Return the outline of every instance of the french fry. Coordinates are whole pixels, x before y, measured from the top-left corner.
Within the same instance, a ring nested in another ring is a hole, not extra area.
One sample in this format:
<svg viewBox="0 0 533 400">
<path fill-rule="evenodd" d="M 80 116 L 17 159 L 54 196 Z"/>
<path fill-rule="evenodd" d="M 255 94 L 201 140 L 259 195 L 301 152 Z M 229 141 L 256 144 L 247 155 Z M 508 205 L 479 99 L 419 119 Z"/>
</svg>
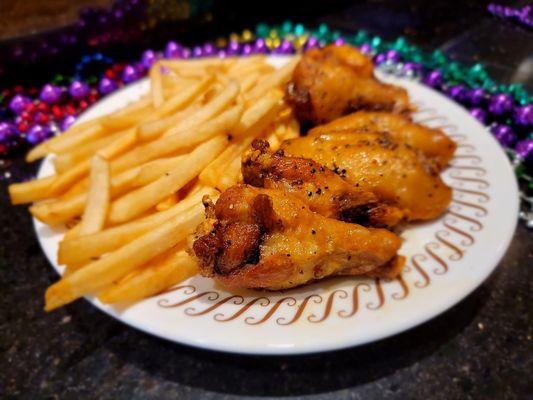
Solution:
<svg viewBox="0 0 533 400">
<path fill-rule="evenodd" d="M 154 229 L 162 224 L 166 221 L 179 215 L 185 216 L 189 214 L 202 213 L 203 207 L 201 202 L 202 198 L 206 193 L 215 198 L 217 192 L 213 189 L 205 189 L 181 201 L 167 210 L 155 213 L 128 223 L 112 227 L 91 235 L 81 236 L 77 235 L 71 239 L 62 241 L 59 246 L 58 255 L 58 262 L 61 264 L 69 264 L 78 263 L 95 258 L 117 249 L 144 234 Z"/>
<path fill-rule="evenodd" d="M 224 169 L 224 174 L 221 175 L 218 180 L 217 188 L 221 190 L 221 191 L 225 190 L 234 185 L 238 182 L 241 169 L 241 156 L 240 154 L 232 160 Z"/>
<path fill-rule="evenodd" d="M 231 81 L 225 88 L 225 89 L 203 107 L 198 110 L 182 121 L 164 132 L 164 136 L 168 136 L 202 123 L 212 118 L 222 112 L 224 108 L 228 106 L 235 99 L 239 93 L 240 87 L 237 81 Z"/>
<path fill-rule="evenodd" d="M 137 141 L 137 133 L 136 128 L 131 128 L 123 132 L 113 141 L 97 151 L 96 154 L 103 158 L 107 160 L 113 159 L 122 154 L 134 146 Z"/>
<path fill-rule="evenodd" d="M 190 84 L 184 88 L 180 89 L 178 93 L 175 94 L 163 103 L 157 113 L 158 118 L 181 109 L 188 105 L 201 93 L 207 89 L 209 85 L 213 82 L 213 76 L 208 76 L 197 82 Z"/>
<path fill-rule="evenodd" d="M 95 152 L 116 140 L 121 135 L 121 131 L 111 135 L 100 138 L 85 144 L 67 153 L 60 154 L 55 157 L 53 161 L 56 173 L 60 174 L 65 172 L 77 164 L 90 158 Z"/>
<path fill-rule="evenodd" d="M 177 191 L 200 173 L 210 161 L 216 157 L 223 149 L 227 141 L 226 136 L 218 136 L 206 142 L 199 146 L 190 154 L 186 158 L 181 165 L 150 184 L 129 193 L 115 201 L 111 207 L 109 217 L 109 222 L 113 224 L 125 222 L 139 215 L 143 212 L 154 206 L 160 201 L 169 195 Z"/>
<path fill-rule="evenodd" d="M 26 157 L 26 161 L 31 162 L 43 157 L 50 153 L 51 153 L 50 146 L 60 143 L 74 136 L 77 136 L 81 134 L 86 130 L 94 126 L 98 125 L 99 122 L 97 118 L 86 122 L 76 124 L 60 135 L 55 136 L 40 144 L 35 147 L 28 153 Z"/>
<path fill-rule="evenodd" d="M 50 152 L 58 154 L 64 153 L 69 151 L 93 140 L 101 137 L 106 134 L 106 130 L 100 124 L 96 124 L 89 127 L 85 130 L 76 135 L 68 137 L 64 137 L 64 140 L 57 142 L 50 142 L 47 146 Z"/>
<path fill-rule="evenodd" d="M 76 271 L 48 288 L 45 295 L 45 310 L 50 311 L 71 302 L 84 295 L 96 292 L 141 266 L 153 258 L 184 240 L 193 228 L 199 224 L 203 218 L 203 212 L 185 217 L 181 215 L 175 217 L 156 228 L 132 241 L 101 259 L 93 262 Z"/>
<path fill-rule="evenodd" d="M 178 197 L 176 193 L 169 196 L 160 202 L 154 208 L 158 211 L 164 211 L 175 205 L 178 201 Z"/>
<path fill-rule="evenodd" d="M 150 87 L 152 98 L 153 105 L 154 109 L 158 109 L 162 105 L 164 101 L 164 97 L 162 83 L 161 67 L 159 63 L 155 63 L 151 68 L 149 73 L 150 79 Z"/>
<path fill-rule="evenodd" d="M 134 302 L 157 294 L 198 273 L 198 265 L 196 260 L 190 256 L 183 250 L 179 251 L 172 247 L 163 257 L 152 261 L 145 267 L 137 273 L 124 278 L 117 283 L 113 284 L 99 295 L 99 299 L 104 303 Z"/>
<path fill-rule="evenodd" d="M 261 75 L 257 72 L 258 73 L 252 73 L 245 76 L 240 80 L 242 94 L 244 95 L 250 90 L 251 90 L 258 81 Z"/>
<path fill-rule="evenodd" d="M 63 193 L 78 180 L 82 178 L 88 174 L 90 168 L 90 164 L 89 160 L 84 160 L 67 171 L 63 174 L 57 176 L 50 188 L 50 194 L 55 195 L 60 195 Z M 115 157 L 135 143 L 137 135 L 134 129 L 128 129 L 122 133 L 119 137 L 98 151 L 98 154 L 105 159 L 109 160 Z"/>
<path fill-rule="evenodd" d="M 131 114 L 127 114 L 122 116 L 113 116 L 105 117 L 101 119 L 100 124 L 105 128 L 109 130 L 123 130 L 135 125 L 154 114 L 154 110 L 150 105 Z"/>
<path fill-rule="evenodd" d="M 90 184 L 84 212 L 80 225 L 79 235 L 85 235 L 94 233 L 100 231 L 104 225 L 108 209 L 110 198 L 110 186 L 109 165 L 100 155 L 94 155 L 91 161 L 91 165 Z"/>
<path fill-rule="evenodd" d="M 112 171 L 117 172 L 151 160 L 173 154 L 179 151 L 183 151 L 218 135 L 226 133 L 237 124 L 242 113 L 242 105 L 236 105 L 209 121 L 197 127 L 183 129 L 170 136 L 162 137 L 137 148 L 119 158 L 112 163 Z"/>
<path fill-rule="evenodd" d="M 290 78 L 295 67 L 299 60 L 299 57 L 294 57 L 294 59 L 290 61 L 283 67 L 273 72 L 268 75 L 263 79 L 251 90 L 247 94 L 247 99 L 250 101 L 257 99 L 272 89 L 284 85 Z"/>
<path fill-rule="evenodd" d="M 276 116 L 277 113 L 281 107 L 280 102 L 283 96 L 282 92 L 278 90 L 274 90 L 269 92 L 263 97 L 247 108 L 238 124 L 234 128 L 232 133 L 234 137 L 239 137 L 259 134 Z"/>
<path fill-rule="evenodd" d="M 10 199 L 12 204 L 21 204 L 33 202 L 45 199 L 49 197 L 49 187 L 55 182 L 56 176 L 49 176 L 48 177 L 40 178 L 25 182 L 12 184 L 8 188 Z"/>
<path fill-rule="evenodd" d="M 173 169 L 181 163 L 185 156 L 178 157 L 159 159 L 125 171 L 115 176 L 111 180 L 111 197 L 114 198 L 123 194 L 130 189 L 147 184 L 157 179 L 167 172 Z M 86 191 L 70 198 L 62 198 L 49 203 L 36 204 L 30 207 L 30 211 L 32 215 L 41 221 L 50 225 L 58 225 L 66 222 L 82 214 L 87 197 Z"/>
<path fill-rule="evenodd" d="M 203 169 L 199 176 L 199 181 L 208 186 L 213 186 L 218 188 L 219 181 L 222 174 L 225 174 L 226 168 L 236 157 L 240 157 L 244 150 L 249 147 L 254 138 L 252 137 L 246 137 L 240 141 L 229 146 L 216 158 Z"/>
</svg>

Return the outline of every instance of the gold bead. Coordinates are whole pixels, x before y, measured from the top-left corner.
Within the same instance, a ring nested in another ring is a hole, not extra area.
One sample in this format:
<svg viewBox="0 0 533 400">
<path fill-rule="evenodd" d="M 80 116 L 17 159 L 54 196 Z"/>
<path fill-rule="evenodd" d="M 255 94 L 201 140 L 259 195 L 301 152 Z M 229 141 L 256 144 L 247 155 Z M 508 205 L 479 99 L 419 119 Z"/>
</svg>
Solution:
<svg viewBox="0 0 533 400">
<path fill-rule="evenodd" d="M 231 33 L 229 36 L 229 40 L 232 41 L 239 41 L 239 35 L 235 33 Z"/>
<path fill-rule="evenodd" d="M 253 35 L 251 31 L 249 30 L 244 30 L 242 33 L 242 40 L 245 41 L 249 41 L 253 39 Z"/>
</svg>

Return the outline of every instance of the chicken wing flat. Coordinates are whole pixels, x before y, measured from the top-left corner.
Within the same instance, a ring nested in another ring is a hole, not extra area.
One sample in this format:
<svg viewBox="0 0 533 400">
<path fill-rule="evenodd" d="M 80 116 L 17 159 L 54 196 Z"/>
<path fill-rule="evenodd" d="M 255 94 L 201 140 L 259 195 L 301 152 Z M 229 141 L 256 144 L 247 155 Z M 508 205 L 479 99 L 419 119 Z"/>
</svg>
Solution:
<svg viewBox="0 0 533 400">
<path fill-rule="evenodd" d="M 252 143 L 252 148 L 243 156 L 242 171 L 245 183 L 258 187 L 281 190 L 296 196 L 308 205 L 309 209 L 326 217 L 373 227 L 394 227 L 403 219 L 404 213 L 396 207 L 380 202 L 378 198 L 373 192 L 359 188 L 349 183 L 329 169 L 310 159 L 285 156 L 282 152 L 270 153 L 268 141 L 257 140 Z"/>
<path fill-rule="evenodd" d="M 395 262 L 396 253 L 401 245 L 401 239 L 389 230 L 369 228 L 328 218 L 309 210 L 308 206 L 297 197 L 283 191 L 258 188 L 240 184 L 223 191 L 215 206 L 206 199 L 206 220 L 197 230 L 192 248 L 199 262 L 202 275 L 214 278 L 226 286 L 244 288 L 261 288 L 273 290 L 290 288 L 332 275 L 341 274 L 359 275 L 368 273 Z"/>
<path fill-rule="evenodd" d="M 409 145 L 395 142 L 389 134 L 371 133 L 360 133 L 356 135 L 342 131 L 323 135 L 301 137 L 283 142 L 280 148 L 288 156 L 308 158 L 332 170 L 351 184 L 366 191 L 371 191 L 383 202 L 399 207 L 410 220 L 426 220 L 436 218 L 446 210 L 451 200 L 452 190 L 439 178 L 439 170 L 435 164 L 417 152 Z"/>
<path fill-rule="evenodd" d="M 331 121 L 341 116 L 360 110 L 387 111 L 397 113 L 408 113 L 410 109 L 407 92 L 403 88 L 379 82 L 374 76 L 372 62 L 355 48 L 350 46 L 337 46 L 331 45 L 321 49 L 311 49 L 305 53 L 293 72 L 292 79 L 287 86 L 286 93 L 286 99 L 294 108 L 297 116 L 301 123 L 309 125 L 316 125 Z"/>
<path fill-rule="evenodd" d="M 365 132 L 387 132 L 395 141 L 407 144 L 420 151 L 429 159 L 434 160 L 440 169 L 446 166 L 453 156 L 456 148 L 455 142 L 448 137 L 444 132 L 438 129 L 432 129 L 413 122 L 407 116 L 382 112 L 370 112 L 360 111 L 337 119 L 329 123 L 316 127 L 309 131 L 308 135 L 313 136 L 317 136 L 339 131 L 356 133 Z"/>
</svg>

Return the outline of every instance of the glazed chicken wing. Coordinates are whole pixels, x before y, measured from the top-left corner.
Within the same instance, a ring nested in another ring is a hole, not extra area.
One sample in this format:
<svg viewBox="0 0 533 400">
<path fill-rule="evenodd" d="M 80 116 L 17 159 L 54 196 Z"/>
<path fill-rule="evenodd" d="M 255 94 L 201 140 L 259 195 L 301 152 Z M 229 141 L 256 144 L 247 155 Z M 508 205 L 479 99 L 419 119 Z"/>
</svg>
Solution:
<svg viewBox="0 0 533 400">
<path fill-rule="evenodd" d="M 349 183 L 329 169 L 310 159 L 286 156 L 281 152 L 273 153 L 269 151 L 269 143 L 263 140 L 257 140 L 252 143 L 252 149 L 243 156 L 242 170 L 244 182 L 257 187 L 282 190 L 298 197 L 308 205 L 309 209 L 326 217 L 373 227 L 393 227 L 401 221 L 404 215 L 400 209 L 380 202 L 378 198 L 374 193 Z"/>
<path fill-rule="evenodd" d="M 389 264 L 396 265 L 396 253 L 401 244 L 400 238 L 393 233 L 383 229 L 366 228 L 359 225 L 327 218 L 309 210 L 308 206 L 298 198 L 284 191 L 256 188 L 246 185 L 237 185 L 223 192 L 215 205 L 206 200 L 206 221 L 198 228 L 192 248 L 199 262 L 202 275 L 213 277 L 226 286 L 248 288 L 261 288 L 275 290 L 294 287 L 332 275 L 341 274 L 359 275 L 368 273 L 381 267 L 386 270 Z"/>
<path fill-rule="evenodd" d="M 316 127 L 309 131 L 308 135 L 315 136 L 339 131 L 356 133 L 367 132 L 387 132 L 395 141 L 407 144 L 420 151 L 429 159 L 434 160 L 440 169 L 446 166 L 452 158 L 456 148 L 455 142 L 448 137 L 445 133 L 438 129 L 429 128 L 413 122 L 407 117 L 403 115 L 380 112 L 370 112 L 360 111 L 335 120 L 329 123 Z"/>
<path fill-rule="evenodd" d="M 323 135 L 302 137 L 282 142 L 281 149 L 286 155 L 309 158 L 329 168 L 350 183 L 364 190 L 373 192 L 381 201 L 398 207 L 404 211 L 409 220 L 426 220 L 436 218 L 446 210 L 451 200 L 452 191 L 439 177 L 439 169 L 422 155 L 413 150 L 409 145 L 393 141 L 390 135 L 375 133 L 360 133 L 356 135 L 342 131 Z"/>
<path fill-rule="evenodd" d="M 305 124 L 315 125 L 331 121 L 341 116 L 360 110 L 388 111 L 398 113 L 406 113 L 410 110 L 407 92 L 402 88 L 380 82 L 374 77 L 372 62 L 352 46 L 331 46 L 320 49 L 311 49 L 306 52 L 294 70 L 292 79 L 287 86 L 286 95 L 287 101 L 292 104 L 299 120 Z"/>
</svg>

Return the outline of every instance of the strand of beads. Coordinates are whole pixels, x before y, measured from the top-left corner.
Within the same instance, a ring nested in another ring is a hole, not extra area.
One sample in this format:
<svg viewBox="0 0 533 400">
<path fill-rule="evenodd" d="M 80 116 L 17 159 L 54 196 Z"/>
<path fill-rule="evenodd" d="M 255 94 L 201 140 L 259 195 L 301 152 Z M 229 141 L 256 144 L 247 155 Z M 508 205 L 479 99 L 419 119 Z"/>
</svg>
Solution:
<svg viewBox="0 0 533 400">
<path fill-rule="evenodd" d="M 494 3 L 492 3 L 487 6 L 487 10 L 493 15 L 497 17 L 513 21 L 521 25 L 529 28 L 533 28 L 533 5 L 526 5 L 520 8 L 515 8 Z"/>
</svg>

